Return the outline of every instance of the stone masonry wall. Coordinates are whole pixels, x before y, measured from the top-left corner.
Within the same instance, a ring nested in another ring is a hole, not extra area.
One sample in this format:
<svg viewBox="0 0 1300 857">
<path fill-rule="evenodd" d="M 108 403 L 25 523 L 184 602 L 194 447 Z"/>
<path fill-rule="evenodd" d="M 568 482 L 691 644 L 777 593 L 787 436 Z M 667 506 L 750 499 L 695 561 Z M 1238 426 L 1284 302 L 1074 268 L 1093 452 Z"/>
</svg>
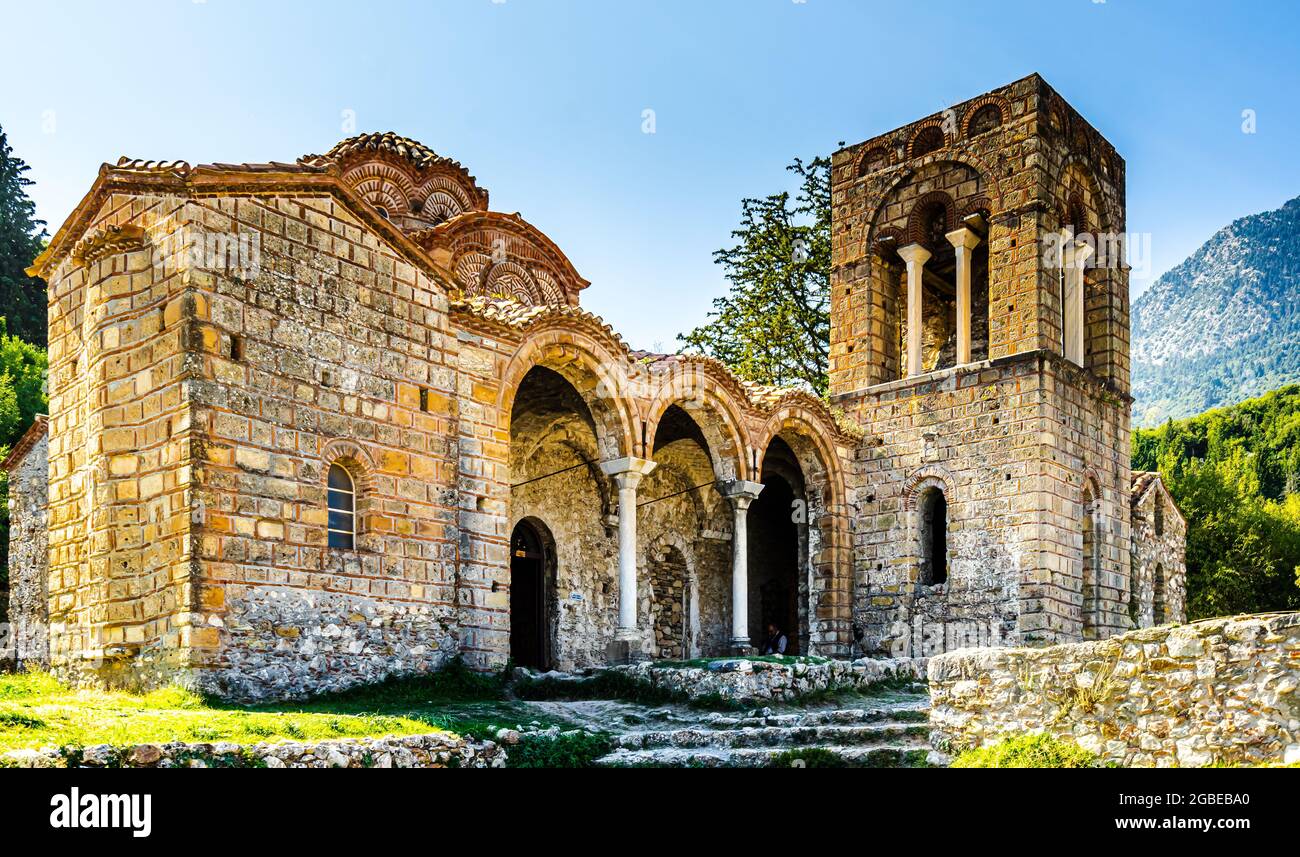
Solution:
<svg viewBox="0 0 1300 857">
<path fill-rule="evenodd" d="M 1044 732 L 1074 741 L 1107 760 L 1128 766 L 1197 767 L 1219 762 L 1241 764 L 1300 761 L 1300 614 L 1290 613 L 1214 619 L 1183 626 L 1143 629 L 1105 640 L 1032 649 L 971 649 L 941 655 L 928 662 L 932 738 L 937 748 L 949 752 L 992 744 L 1016 734 Z"/>
<path fill-rule="evenodd" d="M 1161 484 L 1156 484 L 1139 497 L 1133 508 L 1133 536 L 1131 542 L 1131 574 L 1132 580 L 1129 618 L 1136 628 L 1186 621 L 1186 523 Z M 1158 600 L 1162 608 L 1161 615 L 1155 615 Z"/>
<path fill-rule="evenodd" d="M 10 590 L 8 617 L 9 633 L 3 649 L 12 650 L 12 657 L 0 651 L 0 660 L 13 659 L 19 668 L 29 665 L 47 667 L 49 662 L 48 619 L 48 528 L 47 521 L 48 491 L 48 436 L 42 436 L 8 474 L 9 516 L 9 568 Z"/>
<path fill-rule="evenodd" d="M 444 285 L 405 259 L 341 202 L 322 195 L 266 198 L 221 196 L 194 201 L 196 220 L 208 234 L 255 233 L 260 237 L 260 260 L 253 272 L 218 267 L 192 273 L 195 305 L 192 394 L 196 489 L 193 508 L 198 562 L 194 604 L 196 680 L 202 687 L 241 697 L 291 696 L 435 669 L 455 653 L 458 528 L 456 518 L 457 406 Z M 357 489 L 356 539 L 353 549 L 327 546 L 325 475 L 335 462 L 349 471 Z"/>
</svg>

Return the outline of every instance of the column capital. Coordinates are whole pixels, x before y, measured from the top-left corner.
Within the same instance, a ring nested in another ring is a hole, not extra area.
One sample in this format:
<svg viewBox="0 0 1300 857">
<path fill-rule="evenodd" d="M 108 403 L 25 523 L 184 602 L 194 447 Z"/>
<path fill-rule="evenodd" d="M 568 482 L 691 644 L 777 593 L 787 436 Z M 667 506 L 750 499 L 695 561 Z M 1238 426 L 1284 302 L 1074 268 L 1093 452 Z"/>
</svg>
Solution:
<svg viewBox="0 0 1300 857">
<path fill-rule="evenodd" d="M 618 481 L 620 487 L 630 487 L 635 488 L 643 477 L 649 474 L 657 467 L 657 463 L 653 460 L 634 457 L 625 457 L 621 458 L 603 461 L 599 465 L 602 472 Z"/>
<path fill-rule="evenodd" d="M 932 253 L 919 243 L 912 243 L 898 249 L 898 254 L 906 263 L 910 264 L 915 263 L 923 265 L 931 258 Z"/>
<path fill-rule="evenodd" d="M 757 498 L 765 486 L 761 483 L 735 479 L 718 484 L 718 491 L 726 498 L 739 510 L 746 510 L 751 502 Z"/>
<path fill-rule="evenodd" d="M 968 250 L 972 250 L 979 245 L 981 238 L 974 230 L 967 227 L 961 227 L 952 231 L 948 232 L 945 236 L 950 243 L 958 250 L 964 248 Z"/>
</svg>

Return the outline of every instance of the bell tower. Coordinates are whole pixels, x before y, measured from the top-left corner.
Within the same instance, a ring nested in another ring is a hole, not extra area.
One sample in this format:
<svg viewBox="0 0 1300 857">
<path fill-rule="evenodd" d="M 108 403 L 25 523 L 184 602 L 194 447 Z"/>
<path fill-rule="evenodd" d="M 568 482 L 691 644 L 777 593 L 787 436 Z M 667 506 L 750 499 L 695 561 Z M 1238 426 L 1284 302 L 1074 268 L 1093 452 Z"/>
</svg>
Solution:
<svg viewBox="0 0 1300 857">
<path fill-rule="evenodd" d="M 855 616 L 868 647 L 923 656 L 965 645 L 1045 642 L 1107 636 L 1128 627 L 1129 434 L 1128 279 L 1123 260 L 1124 164 L 1111 145 L 1036 74 L 836 153 L 832 163 L 833 246 L 830 379 L 831 399 L 866 430 L 858 456 Z"/>
</svg>

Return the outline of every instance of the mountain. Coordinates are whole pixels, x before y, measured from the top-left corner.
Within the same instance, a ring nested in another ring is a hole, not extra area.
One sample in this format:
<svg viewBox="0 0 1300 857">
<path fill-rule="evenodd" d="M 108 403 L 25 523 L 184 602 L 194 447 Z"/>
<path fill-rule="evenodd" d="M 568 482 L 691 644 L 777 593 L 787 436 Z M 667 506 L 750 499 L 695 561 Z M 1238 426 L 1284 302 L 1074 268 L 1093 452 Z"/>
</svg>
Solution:
<svg viewBox="0 0 1300 857">
<path fill-rule="evenodd" d="M 1132 366 L 1135 426 L 1152 426 L 1170 418 L 1178 419 L 1255 396 L 1300 378 L 1300 201 L 1297 197 L 1276 210 L 1245 217 L 1220 230 L 1183 263 L 1161 276 L 1132 306 Z"/>
</svg>

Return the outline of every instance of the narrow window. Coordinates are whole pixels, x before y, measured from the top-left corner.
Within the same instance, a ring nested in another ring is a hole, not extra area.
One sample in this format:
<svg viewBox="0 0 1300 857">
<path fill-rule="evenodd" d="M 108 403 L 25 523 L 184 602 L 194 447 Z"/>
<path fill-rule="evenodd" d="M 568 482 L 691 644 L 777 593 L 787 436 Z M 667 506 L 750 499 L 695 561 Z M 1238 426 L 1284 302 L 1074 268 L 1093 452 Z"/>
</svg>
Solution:
<svg viewBox="0 0 1300 857">
<path fill-rule="evenodd" d="M 1162 625 L 1167 621 L 1166 616 L 1165 600 L 1166 596 L 1165 572 L 1162 564 L 1156 564 L 1153 574 L 1153 619 L 1154 625 Z"/>
<path fill-rule="evenodd" d="M 232 334 L 230 338 L 230 360 L 237 362 L 243 360 L 243 344 L 242 337 L 237 334 Z"/>
<path fill-rule="evenodd" d="M 947 574 L 947 504 L 945 496 L 939 488 L 927 488 L 922 494 L 920 501 L 921 527 L 921 582 L 926 585 L 946 584 Z"/>
<path fill-rule="evenodd" d="M 350 473 L 341 465 L 333 464 L 330 468 L 328 475 L 327 503 L 328 507 L 328 544 L 330 548 L 353 549 L 355 545 L 356 524 L 355 526 L 355 485 Z"/>
<path fill-rule="evenodd" d="M 429 410 L 429 392 L 427 388 L 421 387 L 419 393 L 419 405 L 421 411 L 426 412 Z"/>
<path fill-rule="evenodd" d="M 1157 495 L 1154 504 L 1154 532 L 1157 537 L 1162 537 L 1164 534 L 1164 514 L 1162 498 Z"/>
<path fill-rule="evenodd" d="M 1099 592 L 1100 558 L 1096 527 L 1097 505 L 1091 489 L 1085 489 L 1083 500 L 1082 537 L 1082 606 L 1083 612 L 1082 619 L 1084 639 L 1096 639 L 1098 614 L 1100 603 Z"/>
</svg>

